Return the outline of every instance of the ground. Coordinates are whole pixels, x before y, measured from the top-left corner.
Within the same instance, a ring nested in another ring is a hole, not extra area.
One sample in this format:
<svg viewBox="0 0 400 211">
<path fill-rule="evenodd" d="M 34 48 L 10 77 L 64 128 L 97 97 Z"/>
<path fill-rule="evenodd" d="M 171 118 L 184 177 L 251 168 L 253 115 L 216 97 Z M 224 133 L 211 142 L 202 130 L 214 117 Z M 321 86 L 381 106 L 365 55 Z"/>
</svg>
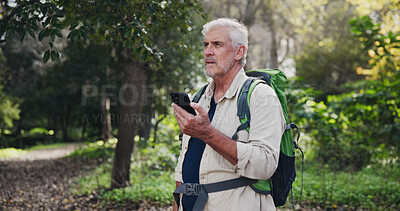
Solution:
<svg viewBox="0 0 400 211">
<path fill-rule="evenodd" d="M 172 211 L 172 206 L 162 207 L 144 203 L 110 204 L 105 203 L 97 198 L 95 192 L 90 196 L 79 196 L 71 194 L 70 189 L 73 184 L 75 178 L 81 175 L 87 174 L 102 162 L 102 159 L 64 158 L 63 157 L 74 151 L 77 146 L 77 144 L 58 148 L 42 150 L 34 150 L 25 155 L 15 158 L 7 160 L 0 160 L 0 211 L 5 210 L 59 210 L 72 211 L 101 210 L 128 210 L 151 211 Z M 322 210 L 321 208 L 303 209 L 296 203 L 296 210 Z M 281 211 L 293 209 L 277 209 Z"/>
<path fill-rule="evenodd" d="M 141 203 L 130 203 L 122 205 L 118 204 L 106 204 L 102 201 L 98 200 L 96 196 L 78 196 L 71 194 L 70 188 L 74 181 L 74 179 L 80 175 L 88 173 L 103 161 L 99 159 L 90 159 L 62 158 L 67 155 L 75 149 L 76 145 L 73 145 L 60 148 L 41 150 L 34 150 L 23 156 L 9 160 L 0 161 L 0 210 L 99 210 L 168 210 L 172 210 L 172 207 L 157 207 L 152 205 Z"/>
</svg>

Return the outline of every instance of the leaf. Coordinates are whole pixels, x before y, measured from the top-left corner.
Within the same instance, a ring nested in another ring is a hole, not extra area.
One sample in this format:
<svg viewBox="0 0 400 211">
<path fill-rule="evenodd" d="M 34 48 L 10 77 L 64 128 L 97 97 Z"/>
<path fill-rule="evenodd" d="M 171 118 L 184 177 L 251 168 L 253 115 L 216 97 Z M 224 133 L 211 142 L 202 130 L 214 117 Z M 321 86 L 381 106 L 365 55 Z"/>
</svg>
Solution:
<svg viewBox="0 0 400 211">
<path fill-rule="evenodd" d="M 78 30 L 74 30 L 70 31 L 70 32 L 67 37 L 69 39 L 73 39 L 74 36 L 75 38 L 77 31 Z"/>
<path fill-rule="evenodd" d="M 55 30 L 55 34 L 60 38 L 62 38 L 63 37 L 60 31 L 59 30 Z"/>
<path fill-rule="evenodd" d="M 51 51 L 51 57 L 52 61 L 56 61 L 57 59 L 57 52 L 55 51 Z"/>
<path fill-rule="evenodd" d="M 48 29 L 45 29 L 41 31 L 38 36 L 39 41 L 42 41 L 43 37 L 44 37 L 47 30 Z"/>
<path fill-rule="evenodd" d="M 46 15 L 48 7 L 46 6 L 48 5 L 42 5 L 41 10 L 44 16 L 45 15 Z"/>
<path fill-rule="evenodd" d="M 48 50 L 44 53 L 43 62 L 46 63 L 47 63 L 48 59 L 49 61 L 50 55 L 50 51 Z"/>
<path fill-rule="evenodd" d="M 55 39 L 55 35 L 54 31 L 50 34 L 51 37 L 51 39 L 54 43 Z"/>
<path fill-rule="evenodd" d="M 71 24 L 70 28 L 68 29 L 71 30 L 72 30 L 76 28 L 79 24 L 78 22 Z"/>
<path fill-rule="evenodd" d="M 394 36 L 393 37 L 393 32 L 391 31 L 389 31 L 388 36 L 388 38 L 393 38 Z"/>
<path fill-rule="evenodd" d="M 42 26 L 45 27 L 49 24 L 52 18 L 51 16 L 49 17 L 47 17 L 45 21 L 45 22 L 42 23 Z"/>
<path fill-rule="evenodd" d="M 28 29 L 28 32 L 33 39 L 35 39 L 35 35 L 33 31 L 30 29 Z"/>
<path fill-rule="evenodd" d="M 22 42 L 24 39 L 26 32 L 27 31 L 23 30 L 20 32 L 20 41 Z"/>
</svg>

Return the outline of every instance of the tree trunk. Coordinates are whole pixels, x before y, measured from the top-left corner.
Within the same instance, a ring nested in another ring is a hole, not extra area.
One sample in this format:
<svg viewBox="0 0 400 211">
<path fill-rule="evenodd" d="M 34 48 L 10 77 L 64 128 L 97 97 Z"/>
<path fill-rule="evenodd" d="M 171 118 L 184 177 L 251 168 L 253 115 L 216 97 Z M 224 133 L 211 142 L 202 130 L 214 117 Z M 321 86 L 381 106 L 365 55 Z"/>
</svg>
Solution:
<svg viewBox="0 0 400 211">
<path fill-rule="evenodd" d="M 245 11 L 243 15 L 240 19 L 248 28 L 249 31 L 255 22 L 256 16 L 257 11 L 263 6 L 264 2 L 264 0 L 258 0 L 258 2 L 257 2 L 254 0 L 248 0 L 247 2 Z M 252 69 L 251 65 L 250 63 L 246 63 L 244 68 L 245 70 L 249 70 Z M 249 36 L 248 45 L 249 46 L 250 46 L 251 40 L 251 36 Z M 247 55 L 249 55 L 249 53 L 248 49 L 246 49 L 248 53 Z"/>
<path fill-rule="evenodd" d="M 272 24 L 270 28 L 271 34 L 271 40 L 270 57 L 270 68 L 275 69 L 279 68 L 278 67 L 278 55 L 277 50 L 278 52 L 278 48 L 276 40 L 276 32 L 274 27 L 273 24 Z M 270 21 L 273 22 L 272 20 Z M 272 19 L 272 17 L 270 18 Z"/>
<path fill-rule="evenodd" d="M 53 124 L 54 122 L 53 129 L 54 127 L 53 131 L 54 129 L 53 139 L 53 143 L 56 143 L 57 141 L 58 125 L 58 120 L 57 122 L 58 117 L 57 116 L 57 112 L 53 112 L 52 114 L 53 118 Z"/>
<path fill-rule="evenodd" d="M 102 103 L 101 101 L 102 119 L 101 117 L 102 121 L 101 120 L 103 127 L 102 126 L 103 136 L 103 140 L 106 141 L 111 138 L 113 138 L 112 133 L 111 135 L 112 127 L 111 123 L 110 106 L 110 98 L 108 97 L 102 97 L 101 99 Z M 103 119 L 104 117 L 104 121 Z"/>
<path fill-rule="evenodd" d="M 102 93 L 101 101 L 102 119 L 104 118 L 104 121 L 102 121 L 103 129 L 102 127 L 103 136 L 103 140 L 106 141 L 109 139 L 113 138 L 112 133 L 111 117 L 110 108 L 111 103 L 110 102 L 110 98 L 108 94 Z M 111 71 L 110 68 L 107 68 L 106 71 L 106 78 L 109 78 L 110 72 Z"/>
<path fill-rule="evenodd" d="M 62 137 L 62 142 L 67 142 L 68 138 L 68 127 L 66 119 L 67 115 L 66 114 L 64 114 L 68 112 L 63 109 L 65 108 L 62 108 L 59 115 L 61 129 Z"/>
<path fill-rule="evenodd" d="M 163 118 L 159 118 L 156 120 L 156 124 L 154 126 L 154 133 L 153 137 L 154 135 L 154 139 L 153 141 L 155 145 L 157 142 L 157 135 L 159 124 L 160 123 L 164 120 L 162 119 L 165 119 L 165 116 L 161 117 Z"/>
<path fill-rule="evenodd" d="M 130 185 L 129 180 L 129 172 L 131 161 L 131 154 L 133 150 L 134 142 L 134 138 L 136 134 L 137 123 L 141 107 L 142 99 L 142 91 L 144 84 L 147 80 L 146 72 L 148 68 L 145 64 L 133 61 L 129 53 L 126 57 L 125 76 L 124 83 L 119 92 L 119 96 L 120 104 L 118 132 L 118 142 L 115 151 L 112 173 L 111 184 L 111 189 L 125 187 Z"/>
<path fill-rule="evenodd" d="M 85 135 L 87 127 L 87 121 L 83 121 L 82 124 L 81 138 L 81 142 L 84 142 L 85 140 Z"/>
<path fill-rule="evenodd" d="M 265 3 L 264 13 L 264 17 L 271 34 L 271 38 L 270 55 L 270 62 L 269 68 L 278 68 L 278 47 L 276 40 L 276 35 L 275 24 L 273 18 L 273 11 L 271 7 L 271 1 L 267 1 L 269 2 L 266 5 Z"/>
<path fill-rule="evenodd" d="M 149 110 L 148 110 L 144 112 L 144 116 L 140 119 L 140 128 L 138 134 L 141 138 L 141 140 L 143 139 L 147 142 L 150 137 L 151 130 L 153 126 L 151 120 L 152 120 L 153 112 Z"/>
</svg>

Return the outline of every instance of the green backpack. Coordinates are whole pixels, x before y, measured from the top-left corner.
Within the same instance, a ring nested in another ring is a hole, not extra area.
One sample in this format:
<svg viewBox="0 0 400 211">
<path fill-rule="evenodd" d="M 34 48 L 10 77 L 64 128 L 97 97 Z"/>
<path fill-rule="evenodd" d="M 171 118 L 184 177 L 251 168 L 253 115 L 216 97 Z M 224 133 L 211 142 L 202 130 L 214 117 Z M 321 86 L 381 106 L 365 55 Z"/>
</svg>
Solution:
<svg viewBox="0 0 400 211">
<path fill-rule="evenodd" d="M 251 186 L 254 191 L 264 194 L 271 194 L 272 197 L 276 206 L 281 206 L 285 204 L 290 190 L 292 190 L 292 184 L 295 180 L 296 175 L 295 162 L 295 149 L 299 149 L 301 152 L 303 162 L 304 156 L 303 152 L 297 144 L 300 137 L 300 133 L 298 127 L 294 124 L 289 122 L 287 108 L 287 102 L 285 93 L 286 77 L 283 71 L 275 69 L 263 69 L 261 70 L 252 70 L 246 71 L 246 75 L 250 77 L 244 84 L 241 89 L 238 100 L 238 112 L 237 114 L 242 124 L 238 127 L 236 132 L 232 137 L 232 139 L 237 140 L 237 133 L 245 128 L 249 132 L 251 119 L 249 105 L 252 92 L 259 83 L 266 83 L 274 90 L 280 101 L 286 123 L 288 123 L 285 131 L 281 139 L 279 161 L 277 169 L 271 178 L 267 180 L 259 180 Z M 206 85 L 196 93 L 193 102 L 198 102 L 205 91 L 207 85 Z M 297 129 L 297 139 L 294 140 L 290 129 Z M 293 192 L 292 194 L 292 206 L 293 204 Z"/>
</svg>

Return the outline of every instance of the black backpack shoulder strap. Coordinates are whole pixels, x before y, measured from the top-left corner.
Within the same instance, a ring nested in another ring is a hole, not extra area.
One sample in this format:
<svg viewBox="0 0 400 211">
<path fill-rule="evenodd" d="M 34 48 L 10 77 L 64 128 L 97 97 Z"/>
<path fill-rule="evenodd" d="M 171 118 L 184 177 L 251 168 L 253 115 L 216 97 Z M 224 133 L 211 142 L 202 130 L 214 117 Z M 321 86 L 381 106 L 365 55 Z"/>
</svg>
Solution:
<svg viewBox="0 0 400 211">
<path fill-rule="evenodd" d="M 237 129 L 235 133 L 232 137 L 232 139 L 237 140 L 237 133 L 240 131 L 250 127 L 250 119 L 251 121 L 250 109 L 249 105 L 248 98 L 255 87 L 256 86 L 260 83 L 265 83 L 265 81 L 264 80 L 260 80 L 257 78 L 249 77 L 244 83 L 241 89 L 240 90 L 237 104 L 238 106 L 237 111 L 237 115 L 242 123 Z"/>
<path fill-rule="evenodd" d="M 248 78 L 244 83 L 239 93 L 238 102 L 237 116 L 238 116 L 240 120 L 243 119 L 247 120 L 241 124 L 237 129 L 233 136 L 232 137 L 233 140 L 237 140 L 237 133 L 242 130 L 250 126 L 250 111 L 249 106 L 247 102 L 247 96 L 251 85 L 254 81 L 256 79 L 252 78 Z"/>
<path fill-rule="evenodd" d="M 207 88 L 208 84 L 207 84 L 203 86 L 195 95 L 192 101 L 193 102 L 198 103 L 202 96 L 205 92 L 206 88 Z"/>
</svg>

